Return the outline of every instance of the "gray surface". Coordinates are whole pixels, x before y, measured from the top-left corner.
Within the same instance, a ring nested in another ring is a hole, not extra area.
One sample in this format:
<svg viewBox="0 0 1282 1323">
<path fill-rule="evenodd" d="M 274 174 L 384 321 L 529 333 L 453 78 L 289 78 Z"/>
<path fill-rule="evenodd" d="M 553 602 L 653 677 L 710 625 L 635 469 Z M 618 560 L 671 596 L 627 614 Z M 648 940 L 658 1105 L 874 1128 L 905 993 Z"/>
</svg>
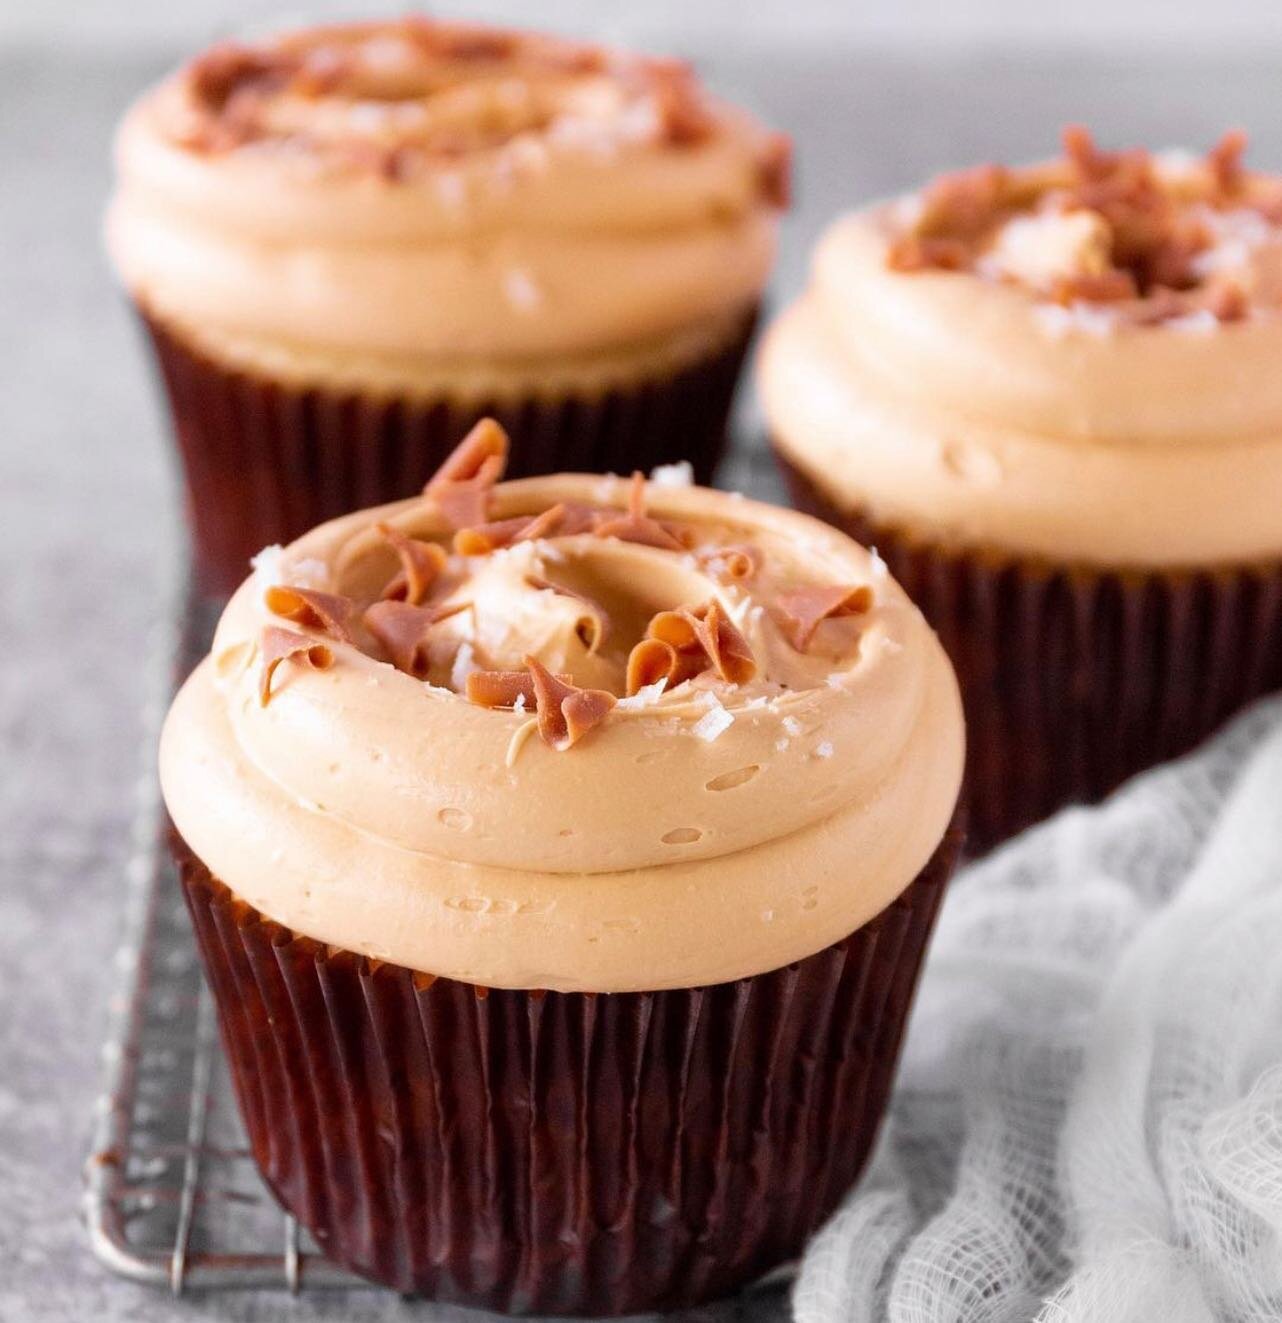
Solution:
<svg viewBox="0 0 1282 1323">
<path fill-rule="evenodd" d="M 132 781 L 139 764 L 139 716 L 148 626 L 163 608 L 175 543 L 167 460 L 139 346 L 101 258 L 97 219 L 108 181 L 107 146 L 111 125 L 129 95 L 154 71 L 143 63 L 89 56 L 59 59 L 12 50 L 0 54 L 0 617 L 0 1262 L 0 1318 L 84 1320 L 388 1318 L 426 1313 L 378 1292 L 301 1300 L 248 1294 L 181 1301 L 110 1278 L 89 1256 L 76 1213 L 116 943 Z M 739 92 L 801 139 L 801 209 L 788 229 L 778 288 L 786 294 L 799 286 L 808 240 L 841 203 L 891 189 L 948 163 L 1039 154 L 1065 120 L 1087 119 L 1109 139 L 1208 142 L 1228 123 L 1255 129 L 1255 161 L 1282 167 L 1282 99 L 1273 58 L 1136 64 L 1130 59 L 975 57 L 914 61 L 864 55 L 748 59 L 724 54 L 709 63 L 723 87 Z"/>
</svg>

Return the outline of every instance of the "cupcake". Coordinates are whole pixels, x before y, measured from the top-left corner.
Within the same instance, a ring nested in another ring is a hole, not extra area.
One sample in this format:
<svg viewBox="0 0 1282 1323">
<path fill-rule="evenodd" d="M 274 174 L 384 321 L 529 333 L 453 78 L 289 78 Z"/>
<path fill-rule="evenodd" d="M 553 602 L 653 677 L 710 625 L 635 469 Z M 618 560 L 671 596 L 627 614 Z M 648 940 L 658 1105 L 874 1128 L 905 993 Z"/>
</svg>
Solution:
<svg viewBox="0 0 1282 1323">
<path fill-rule="evenodd" d="M 1067 131 L 1063 159 L 1025 169 L 988 166 L 935 180 L 922 192 L 840 218 L 818 246 L 810 287 L 768 333 L 759 372 L 774 443 L 797 504 L 875 547 L 939 633 L 956 667 L 967 707 L 971 845 L 992 844 L 1069 802 L 1096 800 L 1133 773 L 1188 750 L 1249 700 L 1282 684 L 1282 179 L 1244 170 L 1241 135 L 1229 135 L 1206 156 L 1099 151 L 1082 130 Z"/>
<path fill-rule="evenodd" d="M 107 220 L 109 252 L 153 342 L 185 468 L 198 571 L 207 588 L 229 591 L 245 576 L 249 554 L 343 512 L 413 494 L 479 417 L 498 416 L 512 437 L 511 473 L 629 470 L 685 459 L 707 480 L 724 445 L 728 407 L 773 254 L 788 182 L 788 142 L 703 91 L 687 66 L 552 37 L 414 19 L 304 29 L 252 44 L 219 45 L 195 59 L 135 104 L 117 135 L 118 184 Z"/>
<path fill-rule="evenodd" d="M 697 487 L 571 474 L 496 483 L 506 453 L 501 428 L 482 422 L 419 498 L 345 516 L 264 557 L 225 609 L 212 649 L 176 698 L 162 735 L 161 784 L 179 839 L 182 879 L 254 1154 L 268 1184 L 336 1261 L 401 1291 L 515 1313 L 618 1314 L 682 1306 L 728 1293 L 795 1255 L 859 1173 L 879 1125 L 928 933 L 958 846 L 955 806 L 964 758 L 960 698 L 943 648 L 884 567 L 841 533 L 807 517 Z"/>
</svg>

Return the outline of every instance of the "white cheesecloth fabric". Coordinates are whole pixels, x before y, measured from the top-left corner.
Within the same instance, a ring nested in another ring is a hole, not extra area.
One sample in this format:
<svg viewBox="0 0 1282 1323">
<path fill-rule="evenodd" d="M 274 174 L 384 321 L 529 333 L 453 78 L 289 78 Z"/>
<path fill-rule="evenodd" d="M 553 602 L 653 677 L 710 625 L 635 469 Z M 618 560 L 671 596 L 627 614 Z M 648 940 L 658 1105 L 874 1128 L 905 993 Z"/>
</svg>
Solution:
<svg viewBox="0 0 1282 1323">
<path fill-rule="evenodd" d="M 920 988 L 889 1120 L 865 1178 L 804 1255 L 792 1300 L 798 1323 L 1208 1323 L 1213 1320 L 1282 1320 L 1282 700 L 1252 709 L 1197 754 L 1140 777 L 1099 809 L 1067 811 L 958 876 L 946 901 Z"/>
</svg>

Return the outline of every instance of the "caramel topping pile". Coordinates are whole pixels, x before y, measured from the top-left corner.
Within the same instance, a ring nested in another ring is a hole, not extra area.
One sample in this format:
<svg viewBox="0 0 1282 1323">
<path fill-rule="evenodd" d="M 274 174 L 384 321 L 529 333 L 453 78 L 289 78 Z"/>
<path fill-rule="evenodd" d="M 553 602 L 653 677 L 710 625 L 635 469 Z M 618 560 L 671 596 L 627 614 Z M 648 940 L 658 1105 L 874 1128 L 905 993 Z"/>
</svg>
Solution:
<svg viewBox="0 0 1282 1323">
<path fill-rule="evenodd" d="M 1055 304 L 1107 304 L 1125 323 L 1154 324 L 1206 312 L 1222 323 L 1240 320 L 1251 311 L 1246 275 L 1214 261 L 1220 217 L 1243 212 L 1270 226 L 1282 224 L 1282 181 L 1248 173 L 1241 162 L 1247 139 L 1241 132 L 1229 132 L 1199 162 L 1175 175 L 1163 170 L 1147 151 L 1104 152 L 1081 127 L 1071 127 L 1063 133 L 1064 158 L 1052 166 L 1015 169 L 990 164 L 939 177 L 920 196 L 918 214 L 890 245 L 887 262 L 895 271 L 969 271 L 1032 289 Z"/>
<path fill-rule="evenodd" d="M 472 153 L 497 150 L 530 135 L 587 135 L 598 141 L 635 139 L 678 150 L 701 144 L 717 131 L 716 119 L 691 67 L 682 61 L 625 55 L 586 43 L 410 16 L 390 22 L 316 27 L 255 44 L 226 42 L 201 55 L 185 70 L 185 117 L 175 136 L 191 150 L 215 155 L 266 143 L 280 144 L 293 152 L 323 152 L 328 160 L 399 182 Z M 769 205 L 787 205 L 791 152 L 786 138 L 767 138 L 759 164 L 760 194 Z"/>
<path fill-rule="evenodd" d="M 532 712 L 544 743 L 558 752 L 571 748 L 607 719 L 621 695 L 576 683 L 573 675 L 552 673 L 536 656 L 524 655 L 521 670 L 496 670 L 473 666 L 471 644 L 483 600 L 470 601 L 465 590 L 486 562 L 522 542 L 573 536 L 629 542 L 670 553 L 727 585 L 740 585 L 763 573 L 763 556 L 758 548 L 734 544 L 697 546 L 694 528 L 654 516 L 647 510 L 647 484 L 639 473 L 632 476 L 626 508 L 563 502 L 533 514 L 491 520 L 493 488 L 503 476 L 509 441 L 499 424 L 487 419 L 470 431 L 425 487 L 423 498 L 452 530 L 453 557 L 438 543 L 412 537 L 388 523 L 375 524 L 373 533 L 395 552 L 399 567 L 371 603 L 367 588 L 364 604 L 345 596 L 277 583 L 266 589 L 263 600 L 269 612 L 308 633 L 272 626 L 262 630 L 260 700 L 264 705 L 272 698 L 272 677 L 283 661 L 325 670 L 336 661 L 330 642 L 357 646 L 420 681 L 448 674 L 451 686 L 479 707 Z M 752 647 L 718 595 L 693 606 L 683 605 L 653 613 L 634 647 L 616 644 L 611 655 L 625 671 L 616 683 L 629 698 L 657 686 L 660 694 L 688 681 L 736 687 L 750 683 L 762 672 Z M 838 585 L 778 591 L 769 609 L 783 639 L 800 654 L 807 651 L 822 620 L 865 613 L 873 603 L 871 587 Z M 514 581 L 535 592 L 554 594 L 575 603 L 574 630 L 588 658 L 597 658 L 616 628 L 607 606 L 579 588 L 545 577 L 541 562 L 522 561 Z M 464 612 L 473 612 L 472 626 L 461 634 L 446 624 Z M 548 575 L 556 562 L 548 548 Z"/>
</svg>

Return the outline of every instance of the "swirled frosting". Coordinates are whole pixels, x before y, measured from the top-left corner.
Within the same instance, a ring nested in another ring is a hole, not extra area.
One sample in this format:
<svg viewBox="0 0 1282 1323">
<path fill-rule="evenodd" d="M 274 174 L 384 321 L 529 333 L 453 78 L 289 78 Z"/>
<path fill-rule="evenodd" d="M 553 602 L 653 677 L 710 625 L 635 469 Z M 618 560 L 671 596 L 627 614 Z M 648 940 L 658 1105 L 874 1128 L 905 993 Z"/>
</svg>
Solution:
<svg viewBox="0 0 1282 1323">
<path fill-rule="evenodd" d="M 454 363 L 517 373 L 549 360 L 650 354 L 682 334 L 686 348 L 741 321 L 767 279 L 787 187 L 788 145 L 740 111 L 705 95 L 686 66 L 560 39 L 413 19 L 307 29 L 254 44 L 217 47 L 187 65 L 132 107 L 117 137 L 118 187 L 108 218 L 108 244 L 127 284 L 146 307 L 223 355 L 269 361 L 275 370 L 414 380 Z"/>
<path fill-rule="evenodd" d="M 981 170 L 939 181 L 925 192 L 846 216 L 832 226 L 817 248 L 810 287 L 772 328 L 759 361 L 762 393 L 780 451 L 836 503 L 933 540 L 1006 553 L 1111 567 L 1196 566 L 1250 563 L 1282 555 L 1282 373 L 1282 180 L 1244 172 L 1232 138 L 1208 158 L 1100 154 L 1077 139 L 1075 151 L 1095 153 L 1085 165 L 1071 158 L 1022 171 Z"/>
<path fill-rule="evenodd" d="M 484 551 L 461 521 L 457 489 L 348 516 L 264 558 L 225 610 L 211 652 L 174 700 L 161 745 L 165 801 L 183 838 L 214 873 L 257 909 L 309 937 L 428 973 L 488 986 L 608 991 L 706 985 L 779 967 L 837 941 L 883 909 L 918 874 L 945 832 L 958 792 L 964 743 L 955 679 L 934 635 L 878 561 L 838 532 L 804 516 L 702 489 L 572 475 L 486 486 L 486 521 L 500 544 Z M 666 642 L 683 658 L 674 671 L 635 664 Z"/>
</svg>

